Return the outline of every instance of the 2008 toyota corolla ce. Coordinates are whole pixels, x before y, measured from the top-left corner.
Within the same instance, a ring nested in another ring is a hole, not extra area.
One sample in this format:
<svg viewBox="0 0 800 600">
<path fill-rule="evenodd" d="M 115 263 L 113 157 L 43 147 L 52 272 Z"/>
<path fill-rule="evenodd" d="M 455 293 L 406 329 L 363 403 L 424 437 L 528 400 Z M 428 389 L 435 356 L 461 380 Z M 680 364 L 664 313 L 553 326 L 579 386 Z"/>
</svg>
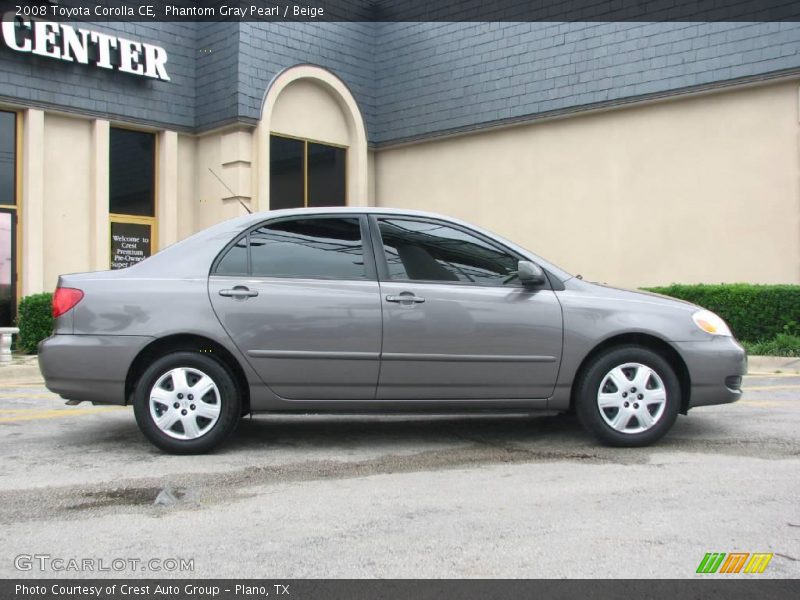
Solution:
<svg viewBox="0 0 800 600">
<path fill-rule="evenodd" d="M 66 399 L 101 404 L 132 404 L 140 429 L 157 447 L 172 453 L 201 453 L 216 447 L 233 432 L 241 416 L 251 413 L 406 413 L 575 411 L 585 428 L 605 444 L 640 447 L 660 439 L 689 408 L 738 401 L 747 356 L 721 318 L 694 305 L 651 294 L 616 289 L 583 281 L 515 244 L 463 222 L 426 213 L 373 208 L 283 210 L 242 216 L 209 228 L 128 269 L 60 276 L 53 302 L 55 333 L 39 345 L 39 362 L 48 388 Z"/>
</svg>

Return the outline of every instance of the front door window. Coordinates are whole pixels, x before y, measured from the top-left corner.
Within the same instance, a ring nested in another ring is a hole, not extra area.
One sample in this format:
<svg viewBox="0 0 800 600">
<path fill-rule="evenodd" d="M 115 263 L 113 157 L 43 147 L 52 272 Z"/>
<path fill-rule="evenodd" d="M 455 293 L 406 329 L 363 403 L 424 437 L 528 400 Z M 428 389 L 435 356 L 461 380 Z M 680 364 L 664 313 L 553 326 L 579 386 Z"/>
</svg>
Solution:
<svg viewBox="0 0 800 600">
<path fill-rule="evenodd" d="M 483 285 L 509 285 L 520 286 L 519 281 L 514 275 L 517 269 L 518 258 L 471 234 L 436 221 L 386 218 L 378 220 L 390 279 L 397 280 L 443 282 L 456 282 Z"/>
</svg>

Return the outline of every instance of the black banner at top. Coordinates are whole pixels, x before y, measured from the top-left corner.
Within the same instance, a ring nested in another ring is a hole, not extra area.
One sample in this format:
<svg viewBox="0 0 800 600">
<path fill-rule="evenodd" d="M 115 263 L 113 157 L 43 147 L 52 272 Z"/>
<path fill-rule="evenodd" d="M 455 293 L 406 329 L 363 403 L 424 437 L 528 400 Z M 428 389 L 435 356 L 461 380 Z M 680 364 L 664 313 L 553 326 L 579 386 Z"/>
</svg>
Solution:
<svg viewBox="0 0 800 600">
<path fill-rule="evenodd" d="M 454 22 L 531 21 L 568 22 L 588 21 L 601 22 L 661 22 L 666 21 L 707 22 L 738 21 L 759 22 L 800 21 L 800 3 L 796 0 L 440 0 L 165 0 L 0 0 L 3 13 L 11 13 L 20 18 L 59 21 L 130 21 L 143 22 L 166 21 L 240 21 L 289 22 L 293 21 L 328 22 L 338 21 L 365 22 Z"/>
</svg>

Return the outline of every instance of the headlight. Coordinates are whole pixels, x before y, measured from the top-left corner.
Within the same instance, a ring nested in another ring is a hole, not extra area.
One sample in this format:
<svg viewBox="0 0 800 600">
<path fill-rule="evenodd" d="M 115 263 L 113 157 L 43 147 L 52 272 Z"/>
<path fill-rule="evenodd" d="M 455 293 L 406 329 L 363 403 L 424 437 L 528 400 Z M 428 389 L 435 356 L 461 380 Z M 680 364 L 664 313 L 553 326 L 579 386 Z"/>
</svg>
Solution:
<svg viewBox="0 0 800 600">
<path fill-rule="evenodd" d="M 694 323 L 703 331 L 712 335 L 732 336 L 731 330 L 722 318 L 710 311 L 706 310 L 699 310 L 692 315 Z"/>
</svg>

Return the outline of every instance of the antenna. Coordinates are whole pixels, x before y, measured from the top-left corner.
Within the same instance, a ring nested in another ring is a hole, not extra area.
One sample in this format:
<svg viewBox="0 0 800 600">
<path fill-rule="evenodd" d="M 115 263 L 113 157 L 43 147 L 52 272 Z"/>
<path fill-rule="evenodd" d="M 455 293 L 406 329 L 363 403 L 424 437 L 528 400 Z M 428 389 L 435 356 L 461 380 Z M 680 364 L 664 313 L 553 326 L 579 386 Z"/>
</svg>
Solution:
<svg viewBox="0 0 800 600">
<path fill-rule="evenodd" d="M 236 197 L 241 206 L 250 214 L 252 214 L 252 210 L 246 205 L 242 201 L 238 196 L 209 166 L 208 169 L 222 184 L 230 193 L 234 197 Z"/>
</svg>

